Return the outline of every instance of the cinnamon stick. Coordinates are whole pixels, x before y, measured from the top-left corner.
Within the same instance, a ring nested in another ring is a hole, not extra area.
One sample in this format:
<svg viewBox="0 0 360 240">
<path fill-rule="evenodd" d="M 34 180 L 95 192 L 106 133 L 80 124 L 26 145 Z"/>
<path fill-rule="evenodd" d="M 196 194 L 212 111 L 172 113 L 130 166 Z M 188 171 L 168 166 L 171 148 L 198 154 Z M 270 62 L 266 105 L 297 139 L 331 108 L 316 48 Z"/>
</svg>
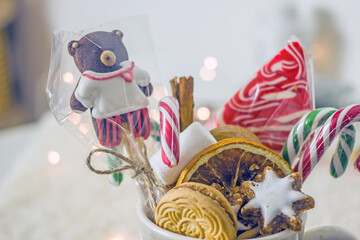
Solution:
<svg viewBox="0 0 360 240">
<path fill-rule="evenodd" d="M 190 77 L 182 77 L 178 80 L 177 76 L 171 80 L 170 81 L 173 97 L 174 97 L 178 100 L 180 109 L 180 131 L 186 130 L 185 129 L 193 122 L 194 114 L 193 107 L 194 109 L 193 92 L 193 87 L 194 81 L 193 83 L 193 79 L 190 75 Z"/>
<path fill-rule="evenodd" d="M 177 77 L 174 77 L 174 78 L 170 80 L 170 83 L 173 97 L 175 97 L 179 102 L 179 94 L 178 85 L 179 85 Z"/>
</svg>

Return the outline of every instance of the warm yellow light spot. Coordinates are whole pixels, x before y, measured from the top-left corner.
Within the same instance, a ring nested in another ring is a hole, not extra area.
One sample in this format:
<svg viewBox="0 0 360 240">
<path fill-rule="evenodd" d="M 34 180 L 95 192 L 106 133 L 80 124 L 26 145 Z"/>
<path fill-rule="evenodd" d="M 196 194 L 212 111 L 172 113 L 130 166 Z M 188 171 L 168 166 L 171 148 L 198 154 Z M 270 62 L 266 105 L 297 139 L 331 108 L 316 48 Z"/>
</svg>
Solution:
<svg viewBox="0 0 360 240">
<path fill-rule="evenodd" d="M 197 111 L 197 116 L 199 120 L 205 121 L 209 119 L 211 114 L 211 112 L 209 108 L 205 107 L 200 107 Z"/>
<path fill-rule="evenodd" d="M 63 81 L 68 84 L 73 84 L 74 80 L 74 77 L 72 73 L 71 72 L 67 72 L 65 73 L 64 73 L 62 77 L 63 77 Z"/>
<path fill-rule="evenodd" d="M 60 159 L 60 156 L 58 152 L 51 150 L 50 152 L 49 150 L 48 156 L 48 160 L 50 163 L 55 165 L 59 163 Z"/>
<path fill-rule="evenodd" d="M 319 44 L 315 43 L 310 46 L 310 51 L 314 59 L 319 59 L 323 58 L 325 54 L 325 50 L 323 46 Z"/>
</svg>

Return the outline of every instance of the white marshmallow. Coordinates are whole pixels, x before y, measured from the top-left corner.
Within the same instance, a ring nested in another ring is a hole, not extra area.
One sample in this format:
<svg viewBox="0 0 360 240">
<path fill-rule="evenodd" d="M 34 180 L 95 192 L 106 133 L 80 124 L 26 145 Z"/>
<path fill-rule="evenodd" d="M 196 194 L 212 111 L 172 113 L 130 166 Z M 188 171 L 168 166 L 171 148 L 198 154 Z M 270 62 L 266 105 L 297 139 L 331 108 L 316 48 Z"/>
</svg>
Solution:
<svg viewBox="0 0 360 240">
<path fill-rule="evenodd" d="M 161 149 L 156 152 L 150 159 L 150 164 L 158 177 L 164 184 L 169 185 L 175 183 L 184 169 L 190 162 L 195 156 L 208 147 L 216 143 L 216 140 L 204 126 L 197 122 L 195 122 L 190 125 L 182 132 L 180 134 L 180 157 L 178 165 L 171 168 L 166 165 L 162 162 L 161 155 Z"/>
</svg>

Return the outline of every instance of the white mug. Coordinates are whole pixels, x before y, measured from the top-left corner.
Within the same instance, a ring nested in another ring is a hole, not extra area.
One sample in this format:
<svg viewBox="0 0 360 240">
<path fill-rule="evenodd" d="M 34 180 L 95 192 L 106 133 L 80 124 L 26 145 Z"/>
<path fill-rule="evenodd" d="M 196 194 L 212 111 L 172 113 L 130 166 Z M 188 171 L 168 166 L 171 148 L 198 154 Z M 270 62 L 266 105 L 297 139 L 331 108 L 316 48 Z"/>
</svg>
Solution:
<svg viewBox="0 0 360 240">
<path fill-rule="evenodd" d="M 141 232 L 143 240 L 197 240 L 194 238 L 188 237 L 171 232 L 163 229 L 158 226 L 150 220 L 147 217 L 143 210 L 141 202 L 137 203 L 137 214 L 141 223 Z M 284 230 L 284 231 L 271 235 L 263 237 L 257 238 L 255 240 L 302 240 L 303 231 L 298 233 L 288 230 Z M 303 219 L 303 225 L 302 229 L 304 229 L 305 222 L 306 218 L 306 214 L 304 214 Z"/>
<path fill-rule="evenodd" d="M 305 232 L 303 239 L 304 240 L 353 240 L 357 240 L 358 238 L 353 234 L 347 230 L 343 228 L 335 226 L 322 226 L 320 227 L 314 228 L 309 230 Z"/>
</svg>

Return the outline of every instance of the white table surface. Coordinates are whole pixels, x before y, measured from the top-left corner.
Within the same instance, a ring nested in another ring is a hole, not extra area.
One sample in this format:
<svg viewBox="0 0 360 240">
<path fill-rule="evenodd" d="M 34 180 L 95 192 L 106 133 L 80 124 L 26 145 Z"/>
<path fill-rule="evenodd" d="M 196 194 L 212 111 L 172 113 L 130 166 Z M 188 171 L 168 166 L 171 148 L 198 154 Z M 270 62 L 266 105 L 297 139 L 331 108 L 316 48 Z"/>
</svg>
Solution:
<svg viewBox="0 0 360 240">
<path fill-rule="evenodd" d="M 98 176 L 89 171 L 84 162 L 88 149 L 78 141 L 62 127 L 57 125 L 52 116 L 47 115 L 37 123 L 0 132 L 0 151 L 2 152 L 0 160 L 0 239 L 98 239 L 120 240 L 131 239 L 139 239 L 139 223 L 135 213 L 135 208 L 138 197 L 134 184 L 128 175 L 120 187 L 114 187 L 108 184 L 105 176 Z M 359 202 L 360 194 L 360 175 L 350 166 L 344 176 L 339 179 L 334 179 L 329 176 L 328 170 L 329 162 L 323 159 L 304 184 L 303 191 L 315 198 L 316 204 L 315 208 L 309 212 L 306 229 L 326 225 L 334 225 L 342 227 L 352 232 L 360 239 L 360 206 Z M 47 155 L 50 150 L 58 151 L 61 158 L 59 163 L 55 165 L 49 163 Z"/>
</svg>

